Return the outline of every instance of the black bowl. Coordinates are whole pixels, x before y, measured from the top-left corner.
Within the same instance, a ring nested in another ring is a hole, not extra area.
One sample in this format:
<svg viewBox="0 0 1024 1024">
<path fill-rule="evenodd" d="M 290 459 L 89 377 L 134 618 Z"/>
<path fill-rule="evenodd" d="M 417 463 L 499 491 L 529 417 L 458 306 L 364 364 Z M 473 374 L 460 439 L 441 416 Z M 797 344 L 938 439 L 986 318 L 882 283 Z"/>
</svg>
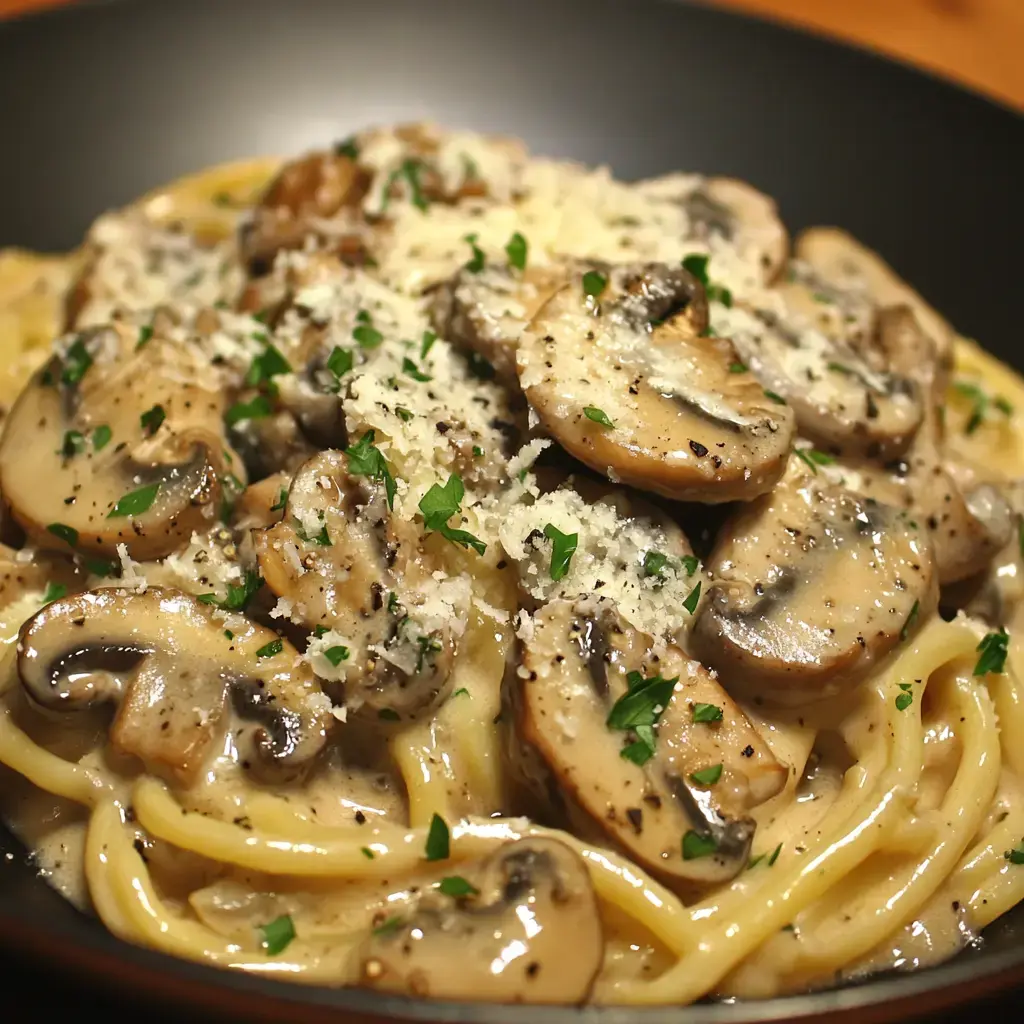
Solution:
<svg viewBox="0 0 1024 1024">
<path fill-rule="evenodd" d="M 882 253 L 961 329 L 1024 369 L 1018 343 L 1019 243 L 1024 236 L 1024 124 L 1004 109 L 898 65 L 774 26 L 702 8 L 649 0 L 338 0 L 140 0 L 130 3 L 92 4 L 0 25 L 0 96 L 4 97 L 0 170 L 0 243 L 54 249 L 74 245 L 96 213 L 184 172 L 228 158 L 271 152 L 290 153 L 337 138 L 366 123 L 422 118 L 521 135 L 539 152 L 609 164 L 625 178 L 684 168 L 740 176 L 776 197 L 790 228 L 834 222 Z M 17 841 L 0 832 L 0 941 L 27 964 L 5 977 L 7 998 L 45 1012 L 87 1002 L 91 1011 L 125 1012 L 128 1000 L 154 1020 L 164 1005 L 250 1020 L 394 1019 L 515 1024 L 748 1022 L 840 1016 L 860 1022 L 898 1020 L 964 1002 L 1024 980 L 1024 906 L 987 929 L 984 945 L 939 968 L 797 998 L 688 1008 L 560 1010 L 414 1002 L 355 991 L 299 988 L 200 967 L 120 943 L 37 880 Z M 97 1003 L 96 984 L 117 992 L 120 1003 Z M 1010 1003 L 990 1007 L 1008 1018 Z"/>
</svg>

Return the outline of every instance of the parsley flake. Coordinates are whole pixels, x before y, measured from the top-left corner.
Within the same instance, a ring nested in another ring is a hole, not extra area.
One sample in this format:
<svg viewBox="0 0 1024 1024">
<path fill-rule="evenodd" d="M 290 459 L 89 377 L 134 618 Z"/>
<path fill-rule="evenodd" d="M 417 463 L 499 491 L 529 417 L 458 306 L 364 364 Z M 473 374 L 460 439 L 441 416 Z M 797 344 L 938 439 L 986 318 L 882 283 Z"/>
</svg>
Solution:
<svg viewBox="0 0 1024 1024">
<path fill-rule="evenodd" d="M 722 708 L 716 705 L 708 703 L 694 703 L 692 710 L 692 721 L 695 723 L 707 723 L 723 721 L 723 713 Z"/>
<path fill-rule="evenodd" d="M 425 844 L 425 860 L 434 861 L 447 859 L 450 854 L 450 834 L 449 829 L 443 818 L 435 812 L 432 817 Z"/>
<path fill-rule="evenodd" d="M 748 367 L 741 362 L 736 361 L 731 363 L 729 367 L 729 373 L 736 374 L 748 372 Z"/>
<path fill-rule="evenodd" d="M 552 550 L 549 570 L 552 581 L 560 581 L 567 573 L 572 557 L 576 550 L 578 542 L 578 534 L 564 534 L 549 522 L 544 528 L 544 534 L 552 543 Z"/>
<path fill-rule="evenodd" d="M 1024 864 L 1024 841 L 1016 847 L 1010 850 L 1005 851 L 1004 858 L 1011 863 L 1015 865 L 1020 865 Z"/>
<path fill-rule="evenodd" d="M 59 453 L 66 459 L 70 459 L 75 455 L 83 451 L 85 447 L 85 437 L 80 431 L 74 430 L 68 430 L 64 435 Z"/>
<path fill-rule="evenodd" d="M 359 150 L 354 135 L 349 137 L 335 144 L 334 149 L 335 156 L 346 157 L 353 161 L 357 160 L 359 156 Z"/>
<path fill-rule="evenodd" d="M 528 255 L 528 243 L 525 237 L 519 232 L 515 232 L 511 237 L 505 247 L 505 251 L 510 265 L 521 271 L 525 271 Z"/>
<path fill-rule="evenodd" d="M 279 492 L 278 500 L 270 507 L 270 511 L 280 511 L 286 508 L 288 496 L 288 490 L 282 487 Z"/>
<path fill-rule="evenodd" d="M 203 594 L 198 596 L 198 600 L 203 603 L 213 605 L 223 610 L 230 611 L 242 611 L 264 583 L 257 571 L 247 570 L 241 584 L 228 583 L 226 589 L 227 595 L 223 601 L 217 599 L 216 595 L 212 593 Z"/>
<path fill-rule="evenodd" d="M 382 453 L 374 445 L 375 434 L 373 430 L 368 430 L 357 443 L 344 450 L 348 460 L 348 472 L 355 476 L 364 476 L 384 483 L 389 509 L 393 509 L 397 486 L 393 476 Z"/>
<path fill-rule="evenodd" d="M 420 350 L 420 358 L 425 359 L 437 339 L 436 333 L 430 330 L 425 330 L 422 336 Z"/>
<path fill-rule="evenodd" d="M 787 403 L 785 399 L 777 393 L 768 389 L 764 389 L 763 394 L 768 398 L 777 404 L 786 405 Z"/>
<path fill-rule="evenodd" d="M 448 526 L 448 519 L 461 512 L 461 502 L 464 495 L 464 485 L 458 474 L 451 474 L 443 487 L 437 484 L 432 485 L 421 499 L 418 506 L 423 516 L 427 529 L 438 532 L 447 539 L 466 548 L 472 547 L 478 554 L 483 555 L 486 550 L 486 544 L 467 531 Z"/>
<path fill-rule="evenodd" d="M 144 433 L 148 436 L 153 436 L 159 429 L 166 417 L 165 409 L 162 405 L 157 404 L 140 415 L 140 425 Z"/>
<path fill-rule="evenodd" d="M 69 348 L 66 354 L 60 380 L 66 385 L 72 385 L 79 382 L 92 364 L 93 360 L 80 336 Z"/>
<path fill-rule="evenodd" d="M 587 271 L 582 278 L 582 286 L 585 296 L 596 299 L 600 296 L 607 286 L 607 277 L 596 271 Z"/>
<path fill-rule="evenodd" d="M 344 349 L 339 346 L 334 346 L 326 362 L 326 369 L 330 371 L 337 380 L 353 369 L 354 362 L 353 354 L 350 350 Z"/>
<path fill-rule="evenodd" d="M 478 235 L 474 233 L 464 236 L 463 240 L 470 245 L 472 253 L 472 258 L 464 264 L 464 269 L 471 273 L 478 274 L 485 268 L 485 255 L 483 251 L 477 244 Z"/>
<path fill-rule="evenodd" d="M 662 576 L 665 568 L 669 563 L 669 557 L 661 552 L 653 551 L 649 551 L 645 553 L 642 569 L 644 577 L 657 576 Z"/>
<path fill-rule="evenodd" d="M 267 953 L 272 956 L 280 953 L 295 939 L 296 935 L 293 921 L 290 915 L 282 915 L 266 925 L 260 926 L 260 930 L 263 934 L 263 945 Z"/>
<path fill-rule="evenodd" d="M 457 898 L 479 894 L 479 890 L 464 878 L 460 876 L 450 876 L 441 880 L 437 885 L 438 890 L 446 895 Z"/>
<path fill-rule="evenodd" d="M 901 692 L 895 697 L 895 707 L 901 712 L 905 710 L 912 704 L 913 700 L 912 688 L 910 683 L 901 682 L 898 685 Z"/>
<path fill-rule="evenodd" d="M 700 785 L 709 786 L 713 785 L 718 782 L 721 777 L 724 766 L 720 763 L 690 774 L 690 779 Z"/>
<path fill-rule="evenodd" d="M 336 667 L 343 661 L 348 659 L 350 655 L 349 649 L 341 644 L 327 649 L 322 652 L 325 658 L 329 661 L 332 666 Z"/>
<path fill-rule="evenodd" d="M 402 361 L 402 370 L 406 375 L 419 382 L 428 382 L 432 380 L 432 376 L 421 371 L 415 362 L 408 357 L 404 357 Z"/>
<path fill-rule="evenodd" d="M 587 406 L 583 410 L 585 416 L 590 420 L 602 426 L 610 428 L 614 428 L 614 424 L 604 411 L 597 407 Z"/>
<path fill-rule="evenodd" d="M 67 586 L 50 581 L 47 584 L 43 597 L 42 602 L 45 605 L 64 597 L 67 593 Z"/>
<path fill-rule="evenodd" d="M 633 732 L 638 739 L 622 749 L 621 756 L 639 765 L 646 763 L 655 752 L 655 735 L 653 730 L 671 699 L 678 677 L 665 679 L 659 675 L 646 678 L 639 671 L 627 673 L 628 690 L 615 703 L 610 710 L 605 725 L 612 730 Z"/>
<path fill-rule="evenodd" d="M 116 518 L 140 515 L 146 512 L 152 505 L 162 484 L 158 481 L 127 493 L 120 498 L 111 511 L 107 514 L 107 518 Z"/>
<path fill-rule="evenodd" d="M 291 365 L 281 352 L 272 344 L 268 342 L 263 352 L 254 358 L 247 372 L 245 379 L 245 384 L 250 387 L 257 387 L 271 380 L 274 376 L 293 373 Z"/>
<path fill-rule="evenodd" d="M 699 580 L 683 603 L 683 606 L 690 615 L 693 615 L 699 601 L 701 592 L 701 583 Z"/>
<path fill-rule="evenodd" d="M 1000 675 L 1004 672 L 1009 640 L 1007 632 L 1002 628 L 997 632 L 989 632 L 975 649 L 981 653 L 973 672 L 976 677 L 991 673 Z"/>
<path fill-rule="evenodd" d="M 92 433 L 92 443 L 95 451 L 100 451 L 110 442 L 112 435 L 112 431 L 110 427 L 104 424 L 96 427 Z"/>
<path fill-rule="evenodd" d="M 701 858 L 717 852 L 717 843 L 713 836 L 699 833 L 694 830 L 688 830 L 682 838 L 682 856 L 684 860 L 692 860 Z"/>
<path fill-rule="evenodd" d="M 256 657 L 259 659 L 276 656 L 283 651 L 283 640 L 279 638 L 265 644 L 256 651 Z"/>
</svg>

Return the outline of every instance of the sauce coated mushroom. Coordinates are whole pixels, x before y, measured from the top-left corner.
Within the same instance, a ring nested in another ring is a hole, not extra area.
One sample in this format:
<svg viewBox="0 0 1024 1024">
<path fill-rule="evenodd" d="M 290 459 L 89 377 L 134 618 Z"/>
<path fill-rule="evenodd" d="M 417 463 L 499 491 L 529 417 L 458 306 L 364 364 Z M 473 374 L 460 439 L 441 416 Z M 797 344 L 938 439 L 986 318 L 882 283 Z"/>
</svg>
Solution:
<svg viewBox="0 0 1024 1024">
<path fill-rule="evenodd" d="M 276 777 L 302 774 L 324 746 L 331 718 L 329 701 L 322 694 L 314 676 L 291 645 L 263 627 L 248 623 L 227 631 L 208 605 L 180 592 L 150 586 L 143 594 L 108 588 L 54 600 L 25 623 L 19 635 L 18 671 L 24 691 L 34 705 L 64 715 L 108 704 L 118 705 L 109 736 L 116 750 L 139 757 L 148 769 L 185 784 L 194 780 L 225 729 L 230 708 L 249 727 L 233 730 L 233 741 L 245 764 Z"/>
<path fill-rule="evenodd" d="M 604 941 L 596 897 L 583 861 L 570 847 L 552 839 L 530 838 L 507 843 L 479 865 L 459 865 L 473 891 L 456 899 L 437 892 L 422 896 L 412 915 L 378 927 L 360 951 L 360 983 L 378 990 L 431 998 L 577 1005 L 587 998 L 603 960 Z"/>
<path fill-rule="evenodd" d="M 201 531 L 216 518 L 228 462 L 235 462 L 223 437 L 224 394 L 203 375 L 186 345 L 117 324 L 68 337 L 63 357 L 55 356 L 29 383 L 11 412 L 0 445 L 0 486 L 14 518 L 37 545 L 54 548 L 75 546 L 88 555 L 115 556 L 119 543 L 137 560 L 157 559 L 184 545 L 193 531 Z"/>
<path fill-rule="evenodd" d="M 704 662 L 718 670 L 726 684 L 783 704 L 822 698 L 859 679 L 933 613 L 937 604 L 937 577 L 933 547 L 928 534 L 898 510 L 795 471 L 769 495 L 737 512 L 723 527 L 706 566 L 713 581 L 693 633 L 694 650 Z"/>
<path fill-rule="evenodd" d="M 755 827 L 747 812 L 781 790 L 787 775 L 741 710 L 707 671 L 675 645 L 662 643 L 625 623 L 611 601 L 598 598 L 550 602 L 534 615 L 532 638 L 520 648 L 521 668 L 507 675 L 505 697 L 513 710 L 518 756 L 525 758 L 527 781 L 551 790 L 529 765 L 536 758 L 568 802 L 569 817 L 582 815 L 586 830 L 602 832 L 668 884 L 711 883 L 729 880 L 745 867 Z"/>
<path fill-rule="evenodd" d="M 770 489 L 783 472 L 793 430 L 793 412 L 771 398 L 739 363 L 734 349 L 727 339 L 703 336 L 707 321 L 706 297 L 700 283 L 685 270 L 656 265 L 609 268 L 583 264 L 543 306 L 522 337 L 518 357 L 520 383 L 546 430 L 577 458 L 607 477 L 672 498 L 714 503 L 754 497 Z"/>
</svg>

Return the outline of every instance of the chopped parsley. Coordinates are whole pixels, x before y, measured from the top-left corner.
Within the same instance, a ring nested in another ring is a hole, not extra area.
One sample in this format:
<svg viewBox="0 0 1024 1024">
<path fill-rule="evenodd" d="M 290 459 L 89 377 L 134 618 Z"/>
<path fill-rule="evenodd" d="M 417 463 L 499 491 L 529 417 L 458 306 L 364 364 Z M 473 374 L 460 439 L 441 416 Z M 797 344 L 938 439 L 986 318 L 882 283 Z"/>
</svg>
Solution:
<svg viewBox="0 0 1024 1024">
<path fill-rule="evenodd" d="M 815 449 L 799 448 L 794 448 L 794 452 L 811 470 L 817 476 L 817 465 L 828 465 L 835 462 L 834 457 Z"/>
<path fill-rule="evenodd" d="M 280 511 L 285 509 L 288 497 L 288 490 L 282 487 L 279 492 L 278 500 L 270 507 L 270 511 Z"/>
<path fill-rule="evenodd" d="M 762 853 L 750 859 L 748 863 L 748 870 L 753 868 L 762 861 L 767 858 L 767 866 L 770 867 L 774 866 L 780 854 L 784 844 L 780 842 L 774 850 L 770 854 L 766 853 Z"/>
<path fill-rule="evenodd" d="M 505 247 L 505 251 L 510 265 L 521 271 L 525 270 L 528 257 L 528 243 L 525 237 L 519 232 L 515 232 L 511 237 Z"/>
<path fill-rule="evenodd" d="M 145 346 L 151 339 L 154 332 L 151 324 L 147 324 L 142 326 L 139 331 L 138 337 L 135 349 L 137 351 Z"/>
<path fill-rule="evenodd" d="M 429 636 L 420 636 L 415 639 L 418 647 L 418 652 L 415 670 L 417 673 L 421 672 L 426 662 L 434 654 L 442 650 L 442 644 L 436 637 L 428 635 Z"/>
<path fill-rule="evenodd" d="M 332 546 L 332 542 L 326 524 L 322 522 L 321 530 L 315 535 L 307 535 L 300 524 L 296 524 L 296 533 L 303 542 L 314 544 L 320 546 Z M 320 514 L 322 520 L 323 513 Z"/>
<path fill-rule="evenodd" d="M 690 774 L 690 779 L 700 785 L 709 786 L 713 785 L 718 782 L 721 777 L 724 766 L 720 763 Z"/>
<path fill-rule="evenodd" d="M 704 254 L 691 254 L 682 259 L 682 266 L 704 286 L 708 301 L 717 301 L 728 308 L 732 306 L 733 300 L 731 291 L 727 288 L 710 282 L 708 272 L 709 256 Z"/>
<path fill-rule="evenodd" d="M 643 574 L 645 577 L 656 576 L 662 576 L 664 570 L 669 564 L 669 560 L 668 556 L 660 552 L 654 551 L 649 551 L 645 553 L 643 564 Z"/>
<path fill-rule="evenodd" d="M 443 818 L 435 812 L 432 817 L 425 844 L 425 860 L 434 861 L 447 859 L 450 854 L 450 836 L 449 829 Z"/>
<path fill-rule="evenodd" d="M 908 637 L 910 632 L 917 620 L 919 613 L 919 601 L 915 600 L 906 620 L 901 630 L 900 635 L 901 641 L 905 641 Z"/>
<path fill-rule="evenodd" d="M 366 311 L 361 311 L 356 315 L 357 325 L 353 330 L 352 337 L 363 349 L 375 349 L 383 343 L 383 334 L 374 327 L 370 316 Z"/>
<path fill-rule="evenodd" d="M 371 860 L 375 859 L 374 853 L 369 847 L 363 846 L 361 848 L 361 852 L 366 859 Z"/>
<path fill-rule="evenodd" d="M 692 710 L 692 721 L 695 723 L 707 723 L 723 721 L 723 713 L 722 708 L 716 705 L 708 703 L 694 703 Z"/>
<path fill-rule="evenodd" d="M 477 244 L 478 235 L 474 233 L 464 236 L 463 240 L 470 245 L 472 253 L 472 258 L 464 264 L 464 269 L 471 273 L 477 274 L 483 271 L 485 264 L 485 255 L 483 251 Z"/>
<path fill-rule="evenodd" d="M 748 367 L 741 362 L 735 361 L 730 364 L 729 369 L 729 373 L 736 374 L 743 373 L 748 371 Z"/>
<path fill-rule="evenodd" d="M 420 348 L 420 358 L 424 360 L 437 340 L 437 334 L 430 330 L 425 330 L 422 336 Z"/>
<path fill-rule="evenodd" d="M 112 431 L 110 427 L 104 424 L 96 427 L 92 433 L 92 442 L 95 451 L 100 451 L 110 442 L 112 435 Z"/>
<path fill-rule="evenodd" d="M 683 606 L 692 617 L 695 611 L 700 598 L 701 590 L 701 583 L 699 580 L 693 589 L 683 603 Z"/>
<path fill-rule="evenodd" d="M 395 932 L 403 923 L 403 919 L 399 916 L 395 915 L 388 918 L 380 925 L 374 928 L 372 934 L 375 936 L 384 936 Z"/>
<path fill-rule="evenodd" d="M 428 211 L 429 203 L 421 188 L 419 177 L 422 166 L 421 161 L 413 158 L 408 158 L 403 161 L 402 165 L 391 173 L 385 186 L 381 208 L 382 214 L 389 203 L 392 186 L 404 177 L 408 184 L 410 192 L 410 202 L 422 212 Z"/>
<path fill-rule="evenodd" d="M 598 298 L 603 292 L 607 285 L 607 277 L 596 271 L 587 271 L 582 278 L 582 286 L 584 294 L 589 298 Z"/>
<path fill-rule="evenodd" d="M 159 429 L 166 417 L 165 409 L 162 405 L 157 404 L 140 415 L 140 425 L 144 433 L 148 436 L 153 436 Z"/>
<path fill-rule="evenodd" d="M 272 344 L 268 342 L 264 350 L 254 358 L 246 374 L 245 383 L 248 387 L 257 387 L 270 381 L 274 376 L 293 373 L 291 365 L 281 352 Z"/>
<path fill-rule="evenodd" d="M 464 897 L 478 894 L 479 890 L 464 878 L 460 876 L 450 876 L 441 880 L 437 885 L 438 890 L 446 895 L 453 897 Z"/>
<path fill-rule="evenodd" d="M 223 632 L 225 637 L 230 641 L 234 639 L 235 634 L 229 629 L 225 629 Z"/>
<path fill-rule="evenodd" d="M 67 595 L 67 586 L 50 581 L 47 584 L 43 597 L 43 604 L 46 605 Z"/>
<path fill-rule="evenodd" d="M 263 584 L 263 580 L 256 571 L 246 570 L 242 584 L 227 583 L 227 595 L 223 601 L 217 599 L 216 595 L 212 593 L 203 594 L 198 596 L 198 600 L 203 603 L 213 605 L 223 610 L 230 611 L 242 611 Z"/>
<path fill-rule="evenodd" d="M 586 418 L 605 427 L 614 428 L 614 424 L 604 411 L 596 407 L 586 406 L 583 411 Z"/>
<path fill-rule="evenodd" d="M 402 370 L 406 375 L 419 382 L 428 382 L 432 380 L 432 376 L 421 371 L 415 362 L 408 357 L 404 357 L 402 361 Z"/>
<path fill-rule="evenodd" d="M 964 429 L 967 435 L 973 434 L 982 423 L 989 405 L 996 407 L 1003 415 L 1010 416 L 1013 412 L 1013 405 L 1001 396 L 991 397 L 976 384 L 966 381 L 958 381 L 953 384 L 954 391 L 973 401 L 972 410 Z"/>
<path fill-rule="evenodd" d="M 913 700 L 912 688 L 910 683 L 902 682 L 898 684 L 900 692 L 895 699 L 895 707 L 901 712 L 905 710 L 912 704 Z"/>
<path fill-rule="evenodd" d="M 408 422 L 413 419 L 414 415 L 409 409 L 403 406 L 396 406 L 394 409 L 395 414 L 404 422 Z"/>
<path fill-rule="evenodd" d="M 259 926 L 263 936 L 263 945 L 267 953 L 272 956 L 280 953 L 295 939 L 296 935 L 293 921 L 290 915 L 282 915 L 266 925 Z"/>
<path fill-rule="evenodd" d="M 991 632 L 986 635 L 979 644 L 976 649 L 980 654 L 973 673 L 976 677 L 991 673 L 1000 674 L 1004 672 L 1009 637 L 1005 629 L 1001 629 L 997 632 Z"/>
<path fill-rule="evenodd" d="M 696 572 L 699 567 L 699 560 L 696 556 L 690 555 L 685 555 L 680 558 L 681 565 L 688 576 L 691 576 Z"/>
<path fill-rule="evenodd" d="M 384 483 L 389 509 L 393 509 L 397 486 L 393 476 L 382 453 L 374 445 L 375 434 L 373 430 L 368 430 L 357 443 L 344 450 L 348 460 L 348 472 L 355 476 L 364 476 Z"/>
<path fill-rule="evenodd" d="M 359 155 L 359 150 L 354 135 L 349 137 L 335 144 L 334 149 L 335 156 L 345 157 L 354 161 L 358 159 Z"/>
<path fill-rule="evenodd" d="M 122 496 L 109 513 L 106 518 L 116 518 L 140 515 L 146 512 L 152 505 L 161 487 L 160 481 L 141 487 Z"/>
<path fill-rule="evenodd" d="M 549 522 L 544 528 L 544 534 L 552 543 L 552 550 L 549 570 L 552 581 L 559 581 L 566 575 L 573 555 L 577 549 L 578 539 L 578 534 L 564 534 Z"/>
<path fill-rule="evenodd" d="M 826 366 L 830 371 L 839 373 L 846 376 L 857 376 L 856 372 L 851 368 L 841 363 L 833 361 L 829 361 Z"/>
<path fill-rule="evenodd" d="M 716 840 L 709 834 L 701 834 L 694 830 L 689 830 L 683 835 L 681 847 L 683 860 L 690 860 L 698 859 L 716 853 L 718 848 Z"/>
<path fill-rule="evenodd" d="M 322 652 L 324 656 L 332 666 L 336 667 L 343 661 L 348 660 L 350 653 L 348 648 L 342 645 L 338 645 L 327 649 Z"/>
<path fill-rule="evenodd" d="M 1015 865 L 1020 865 L 1024 864 L 1024 841 L 1016 847 L 1010 850 L 1005 851 L 1004 858 L 1011 863 Z"/>
<path fill-rule="evenodd" d="M 258 395 L 248 402 L 237 402 L 229 408 L 225 416 L 225 421 L 228 426 L 232 427 L 243 421 L 265 418 L 271 414 L 271 406 L 266 396 Z"/>
<path fill-rule="evenodd" d="M 283 640 L 279 638 L 267 643 L 256 651 L 256 657 L 259 659 L 276 656 L 283 651 Z"/>
<path fill-rule="evenodd" d="M 772 401 L 778 404 L 785 405 L 787 404 L 785 399 L 777 393 L 768 389 L 764 389 L 763 394 Z"/>
<path fill-rule="evenodd" d="M 61 381 L 66 385 L 72 385 L 79 382 L 92 364 L 93 360 L 81 337 L 78 337 L 68 349 L 61 374 Z"/>
<path fill-rule="evenodd" d="M 464 687 L 461 687 L 455 691 L 451 695 L 451 699 L 462 695 L 470 696 L 468 689 Z"/>
<path fill-rule="evenodd" d="M 638 739 L 623 748 L 620 756 L 642 766 L 655 753 L 655 735 L 653 730 L 671 699 L 678 676 L 670 679 L 665 679 L 659 675 L 646 678 L 638 670 L 627 673 L 627 692 L 617 700 L 610 710 L 606 720 L 607 727 L 613 730 L 633 732 Z"/>
<path fill-rule="evenodd" d="M 337 380 L 353 369 L 354 362 L 353 354 L 350 350 L 344 349 L 339 346 L 334 346 L 326 362 L 326 369 L 330 371 Z"/>
<path fill-rule="evenodd" d="M 66 459 L 70 459 L 75 455 L 81 453 L 85 447 L 85 437 L 80 431 L 74 430 L 68 430 L 64 435 L 59 453 Z"/>
<path fill-rule="evenodd" d="M 467 531 L 448 526 L 448 519 L 461 512 L 461 502 L 464 495 L 464 485 L 458 474 L 451 474 L 447 482 L 443 487 L 435 484 L 425 493 L 418 506 L 423 516 L 426 529 L 436 531 L 450 541 L 466 548 L 472 547 L 478 554 L 483 555 L 486 550 L 486 544 Z"/>
</svg>

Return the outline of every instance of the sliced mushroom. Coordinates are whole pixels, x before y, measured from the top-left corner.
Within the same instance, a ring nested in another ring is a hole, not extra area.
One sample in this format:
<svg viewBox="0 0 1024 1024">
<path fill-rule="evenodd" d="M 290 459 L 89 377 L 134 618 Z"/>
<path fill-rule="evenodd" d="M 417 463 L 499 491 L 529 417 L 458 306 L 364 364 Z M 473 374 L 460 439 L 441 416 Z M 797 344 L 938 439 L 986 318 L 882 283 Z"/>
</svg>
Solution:
<svg viewBox="0 0 1024 1024">
<path fill-rule="evenodd" d="M 486 268 L 478 273 L 463 268 L 455 277 L 439 286 L 435 292 L 431 310 L 432 324 L 439 335 L 485 360 L 493 369 L 497 379 L 507 386 L 518 388 L 516 357 L 520 337 L 529 322 L 557 285 L 558 270 L 529 267 L 522 273 L 498 266 Z"/>
<path fill-rule="evenodd" d="M 135 332 L 122 325 L 91 330 L 67 340 L 65 356 L 56 355 L 31 381 L 10 413 L 0 444 L 0 486 L 15 518 L 36 545 L 52 548 L 77 545 L 84 553 L 113 556 L 122 542 L 137 561 L 160 558 L 186 543 L 193 531 L 202 531 L 219 513 L 222 477 L 226 480 L 232 457 L 223 435 L 224 396 L 204 375 L 187 346 L 162 337 L 144 335 L 144 348 Z"/>
<path fill-rule="evenodd" d="M 309 154 L 285 165 L 274 179 L 253 211 L 252 219 L 242 225 L 240 244 L 243 259 L 252 275 L 261 276 L 269 272 L 275 255 L 282 250 L 300 248 L 317 223 L 336 218 L 345 210 L 350 214 L 349 222 L 341 224 L 333 239 L 335 249 L 343 260 L 359 265 L 366 261 L 365 228 L 358 216 L 359 208 L 371 185 L 371 174 L 345 153 L 322 151 Z"/>
<path fill-rule="evenodd" d="M 583 264 L 537 314 L 522 338 L 518 356 L 520 383 L 546 430 L 579 460 L 611 478 L 675 499 L 714 503 L 754 497 L 770 489 L 783 472 L 793 430 L 793 412 L 769 398 L 756 380 L 739 366 L 734 348 L 727 339 L 702 336 L 707 314 L 706 298 L 699 282 L 684 270 L 655 265 L 606 268 Z"/>
<path fill-rule="evenodd" d="M 292 619 L 328 638 L 327 642 L 348 652 L 336 665 L 318 664 L 319 673 L 344 683 L 346 700 L 355 711 L 362 707 L 375 714 L 406 719 L 427 712 L 447 694 L 456 645 L 456 623 L 448 617 L 453 608 L 442 598 L 443 585 L 431 576 L 440 564 L 422 549 L 423 539 L 418 528 L 389 514 L 382 491 L 369 490 L 364 483 L 348 474 L 345 454 L 327 450 L 309 460 L 296 474 L 288 495 L 284 519 L 275 526 L 252 535 L 257 556 L 267 586 L 284 601 Z"/>
<path fill-rule="evenodd" d="M 106 324 L 116 311 L 148 310 L 163 304 L 210 306 L 222 301 L 232 302 L 241 284 L 241 273 L 231 244 L 206 244 L 179 225 L 160 225 L 136 207 L 103 215 L 91 227 L 85 245 L 85 258 L 80 273 L 65 299 L 65 323 L 68 330 Z"/>
<path fill-rule="evenodd" d="M 232 525 L 241 530 L 261 529 L 269 527 L 281 521 L 283 517 L 287 495 L 293 477 L 288 472 L 279 472 L 265 478 L 246 488 L 235 503 L 232 512 Z"/>
<path fill-rule="evenodd" d="M 312 673 L 292 646 L 269 630 L 249 623 L 228 631 L 209 606 L 178 591 L 149 587 L 143 594 L 108 588 L 59 599 L 46 606 L 22 627 L 19 637 L 18 669 L 24 690 L 35 705 L 54 712 L 71 713 L 107 704 L 119 705 L 109 736 L 115 749 L 138 757 L 151 769 L 185 784 L 194 780 L 227 726 L 229 693 L 235 716 L 256 726 L 231 731 L 244 765 L 291 776 L 307 768 L 325 744 L 331 709 Z"/>
<path fill-rule="evenodd" d="M 553 839 L 533 838 L 506 843 L 479 865 L 459 865 L 459 871 L 476 891 L 455 899 L 436 893 L 423 896 L 412 916 L 379 926 L 359 952 L 359 984 L 378 990 L 439 999 L 546 1004 L 578 1004 L 586 1001 L 603 960 L 604 940 L 597 900 L 584 863 L 570 847 Z"/>
<path fill-rule="evenodd" d="M 717 670 L 727 685 L 783 704 L 824 698 L 855 682 L 930 616 L 937 606 L 937 575 L 931 538 L 901 511 L 796 471 L 770 494 L 736 513 L 722 529 L 706 566 L 713 581 L 692 633 L 695 652 L 703 661 Z"/>
<path fill-rule="evenodd" d="M 905 305 L 912 310 L 921 328 L 934 344 L 940 367 L 947 369 L 952 363 L 954 332 L 948 322 L 877 255 L 845 232 L 834 228 L 816 227 L 804 231 L 796 240 L 795 255 L 815 269 L 823 277 L 849 293 L 861 292 L 881 307 Z"/>
<path fill-rule="evenodd" d="M 603 832 L 633 858 L 671 885 L 728 881 L 746 866 L 755 826 L 748 812 L 780 791 L 788 774 L 716 679 L 677 646 L 663 644 L 627 624 L 608 599 L 550 602 L 534 615 L 532 637 L 521 649 L 521 668 L 507 675 L 505 697 L 513 711 L 517 739 L 528 755 L 538 756 L 568 803 L 570 817 L 582 815 L 582 828 Z"/>
<path fill-rule="evenodd" d="M 717 251 L 724 245 L 735 251 L 741 259 L 757 268 L 759 278 L 767 284 L 776 278 L 788 255 L 789 239 L 774 201 L 745 182 L 730 178 L 674 174 L 638 183 L 637 188 L 643 193 L 678 201 L 687 215 L 689 223 L 688 237 Z"/>
<path fill-rule="evenodd" d="M 876 337 L 880 333 L 902 336 L 914 327 L 912 319 L 898 322 L 880 314 L 875 306 L 834 290 L 826 292 L 827 284 L 805 270 L 792 266 L 787 279 L 753 305 L 744 304 L 716 311 L 715 330 L 729 334 L 743 361 L 767 389 L 786 401 L 793 408 L 800 433 L 833 453 L 887 459 L 905 452 L 923 423 L 925 399 L 913 379 L 896 371 L 885 354 L 893 339 Z"/>
</svg>

